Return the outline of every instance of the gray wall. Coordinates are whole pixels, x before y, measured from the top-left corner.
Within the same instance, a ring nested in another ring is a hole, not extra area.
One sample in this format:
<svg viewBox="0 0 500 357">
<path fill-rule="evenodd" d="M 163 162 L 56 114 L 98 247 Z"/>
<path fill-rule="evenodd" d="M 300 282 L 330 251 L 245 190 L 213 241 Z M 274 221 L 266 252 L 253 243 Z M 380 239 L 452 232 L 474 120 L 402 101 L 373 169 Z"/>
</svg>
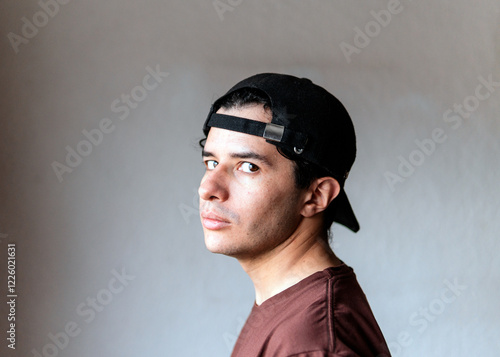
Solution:
<svg viewBox="0 0 500 357">
<path fill-rule="evenodd" d="M 16 351 L 7 348 L 6 333 L 2 332 L 0 355 L 33 356 L 33 349 L 46 356 L 227 356 L 254 300 L 252 283 L 235 260 L 206 252 L 198 216 L 196 190 L 203 171 L 197 141 L 202 137 L 201 125 L 212 101 L 240 79 L 257 72 L 274 71 L 308 77 L 332 91 L 349 109 L 358 132 L 359 154 L 346 188 L 363 229 L 356 235 L 340 226 L 335 228 L 334 250 L 355 270 L 395 356 L 493 356 L 498 353 L 500 328 L 498 322 L 500 201 L 498 156 L 500 128 L 499 3 L 495 1 L 344 1 L 173 1 L 63 1 L 44 10 L 36 1 L 3 1 L 0 7 L 1 60 L 0 77 L 1 212 L 0 231 L 0 331 L 7 331 L 7 244 L 16 243 Z M 79 160 L 67 152 L 78 149 L 83 155 Z M 93 144 L 85 137 L 84 130 L 92 134 Z M 156 80 L 147 73 L 159 69 Z"/>
</svg>

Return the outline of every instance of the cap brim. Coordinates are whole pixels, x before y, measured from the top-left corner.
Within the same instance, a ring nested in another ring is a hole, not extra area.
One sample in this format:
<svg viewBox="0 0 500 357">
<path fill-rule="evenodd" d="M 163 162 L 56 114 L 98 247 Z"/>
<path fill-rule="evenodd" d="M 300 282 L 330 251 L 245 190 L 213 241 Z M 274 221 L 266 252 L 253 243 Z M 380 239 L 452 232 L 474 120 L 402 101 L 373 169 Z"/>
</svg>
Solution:
<svg viewBox="0 0 500 357">
<path fill-rule="evenodd" d="M 334 222 L 341 224 L 348 228 L 354 232 L 358 232 L 360 228 L 359 224 L 355 216 L 352 208 L 343 187 L 340 192 L 334 201 L 335 207 L 336 205 Z"/>
</svg>

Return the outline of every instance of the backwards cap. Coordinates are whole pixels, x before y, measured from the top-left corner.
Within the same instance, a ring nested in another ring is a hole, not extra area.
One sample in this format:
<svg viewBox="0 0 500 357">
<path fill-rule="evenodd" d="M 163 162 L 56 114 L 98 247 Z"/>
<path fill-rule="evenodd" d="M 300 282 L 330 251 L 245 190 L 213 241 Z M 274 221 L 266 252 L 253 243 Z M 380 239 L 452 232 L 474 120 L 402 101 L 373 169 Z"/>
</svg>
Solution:
<svg viewBox="0 0 500 357">
<path fill-rule="evenodd" d="M 207 136 L 211 126 L 262 137 L 269 143 L 277 146 L 280 152 L 285 152 L 291 159 L 298 158 L 314 164 L 324 169 L 340 183 L 341 191 L 331 204 L 335 205 L 336 211 L 334 221 L 343 225 L 355 232 L 359 231 L 359 225 L 353 211 L 343 187 L 356 155 L 356 142 L 354 129 L 350 116 L 338 99 L 321 87 L 312 83 L 309 79 L 274 73 L 265 73 L 252 76 L 236 84 L 223 96 L 214 102 L 203 127 L 203 131 Z M 271 103 L 272 119 L 271 123 L 265 123 L 249 119 L 216 113 L 222 101 L 234 92 L 244 88 L 251 88 L 260 90 L 267 95 Z"/>
</svg>

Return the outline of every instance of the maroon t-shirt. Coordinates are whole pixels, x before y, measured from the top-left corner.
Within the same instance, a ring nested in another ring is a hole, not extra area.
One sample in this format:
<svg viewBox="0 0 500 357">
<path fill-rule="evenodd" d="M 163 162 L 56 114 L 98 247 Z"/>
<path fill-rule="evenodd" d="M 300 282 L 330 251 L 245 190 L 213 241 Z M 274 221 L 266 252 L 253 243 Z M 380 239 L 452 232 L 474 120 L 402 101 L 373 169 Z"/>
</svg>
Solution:
<svg viewBox="0 0 500 357">
<path fill-rule="evenodd" d="M 262 303 L 254 306 L 242 330 L 232 353 L 232 357 L 302 357 L 364 356 L 390 357 L 386 343 L 365 296 L 358 283 L 352 268 L 345 265 L 337 266 L 315 273 Z"/>
</svg>

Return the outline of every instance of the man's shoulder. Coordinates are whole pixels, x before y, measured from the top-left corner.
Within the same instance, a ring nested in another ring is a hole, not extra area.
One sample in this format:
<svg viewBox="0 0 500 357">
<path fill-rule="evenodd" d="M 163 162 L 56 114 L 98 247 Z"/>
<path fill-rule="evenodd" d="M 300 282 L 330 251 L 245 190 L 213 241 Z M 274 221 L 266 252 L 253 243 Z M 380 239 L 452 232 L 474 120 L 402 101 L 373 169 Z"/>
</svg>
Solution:
<svg viewBox="0 0 500 357">
<path fill-rule="evenodd" d="M 353 293 L 348 287 L 352 285 L 358 287 L 353 270 L 345 265 L 329 268 L 311 275 L 294 286 L 282 295 L 268 301 L 262 305 L 260 311 L 262 320 L 269 321 L 267 338 L 268 348 L 272 350 L 281 349 L 292 355 L 292 351 L 311 351 L 311 356 L 328 356 L 319 351 L 333 351 L 335 343 L 336 311 L 337 294 L 356 294 L 357 288 Z M 299 354 L 296 356 L 308 356 L 308 354 Z M 346 312 L 345 306 L 342 310 Z"/>
<path fill-rule="evenodd" d="M 315 273 L 278 295 L 266 301 L 260 306 L 255 306 L 241 337 L 247 343 L 260 344 L 262 351 L 266 351 L 265 355 L 277 355 L 299 357 L 319 357 L 329 356 L 340 351 L 349 355 L 371 355 L 385 345 L 383 337 L 376 322 L 364 293 L 358 283 L 353 269 L 346 265 L 341 265 Z"/>
</svg>

